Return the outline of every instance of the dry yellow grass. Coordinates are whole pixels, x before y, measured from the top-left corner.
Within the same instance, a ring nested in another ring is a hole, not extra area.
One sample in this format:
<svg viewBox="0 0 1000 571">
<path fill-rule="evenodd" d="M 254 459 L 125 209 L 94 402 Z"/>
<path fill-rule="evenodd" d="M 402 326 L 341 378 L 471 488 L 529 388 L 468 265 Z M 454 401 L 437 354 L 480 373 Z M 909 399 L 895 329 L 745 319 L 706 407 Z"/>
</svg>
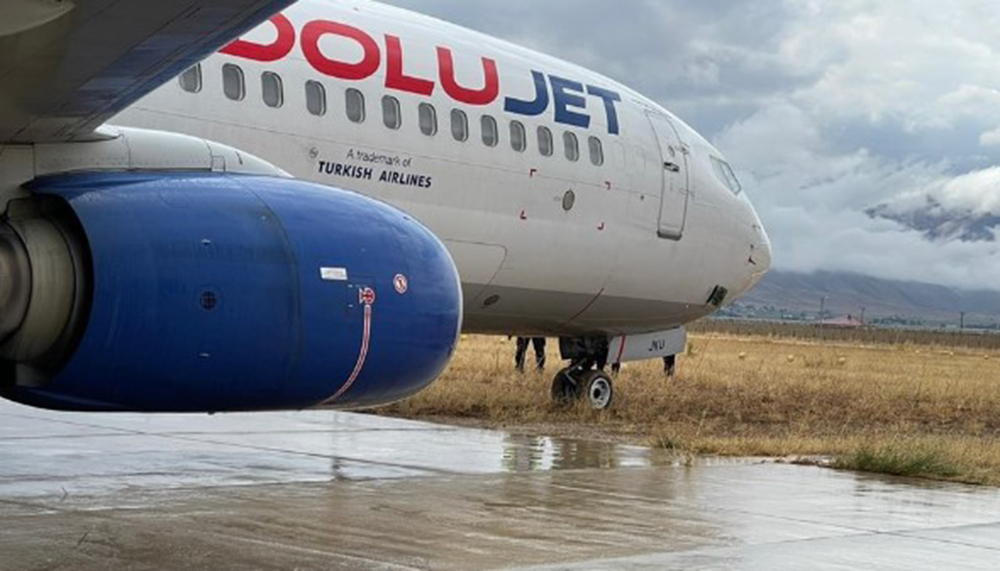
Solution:
<svg viewBox="0 0 1000 571">
<path fill-rule="evenodd" d="M 1000 486 L 1000 353 L 981 349 L 880 344 L 867 346 L 763 337 L 702 334 L 692 337 L 692 349 L 679 360 L 679 378 L 667 381 L 658 362 L 627 364 L 617 382 L 614 409 L 602 414 L 580 407 L 566 411 L 551 405 L 548 398 L 550 380 L 559 361 L 554 349 L 550 349 L 550 368 L 544 375 L 513 372 L 513 342 L 502 338 L 466 337 L 447 372 L 427 391 L 409 400 L 385 409 L 383 413 L 414 418 L 466 419 L 477 424 L 521 430 L 544 430 L 561 434 L 612 438 L 650 443 L 683 452 L 746 456 L 833 456 L 845 466 Z"/>
</svg>

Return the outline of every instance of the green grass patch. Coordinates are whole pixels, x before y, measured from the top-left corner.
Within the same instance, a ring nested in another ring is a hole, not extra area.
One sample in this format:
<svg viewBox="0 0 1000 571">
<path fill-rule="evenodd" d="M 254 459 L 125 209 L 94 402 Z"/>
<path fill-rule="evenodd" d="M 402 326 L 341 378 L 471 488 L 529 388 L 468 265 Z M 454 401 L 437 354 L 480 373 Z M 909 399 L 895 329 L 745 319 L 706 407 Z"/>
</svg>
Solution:
<svg viewBox="0 0 1000 571">
<path fill-rule="evenodd" d="M 893 443 L 877 447 L 866 445 L 851 453 L 838 459 L 834 466 L 839 469 L 850 470 L 901 476 L 945 479 L 958 477 L 963 473 L 961 469 L 948 455 L 944 450 L 917 443 Z"/>
</svg>

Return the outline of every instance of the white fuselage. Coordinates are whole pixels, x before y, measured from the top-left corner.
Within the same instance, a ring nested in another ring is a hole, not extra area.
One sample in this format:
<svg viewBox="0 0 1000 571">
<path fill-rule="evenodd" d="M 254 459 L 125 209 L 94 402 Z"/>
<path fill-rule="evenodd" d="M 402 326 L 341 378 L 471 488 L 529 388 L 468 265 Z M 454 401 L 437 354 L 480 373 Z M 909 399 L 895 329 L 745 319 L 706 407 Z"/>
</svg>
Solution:
<svg viewBox="0 0 1000 571">
<path fill-rule="evenodd" d="M 286 11 L 277 23 L 267 23 L 242 39 L 259 45 L 251 58 L 237 48 L 202 61 L 197 84 L 172 81 L 115 118 L 114 124 L 184 133 L 227 144 L 265 159 L 295 177 L 355 191 L 389 202 L 419 219 L 446 242 L 464 282 L 466 331 L 557 335 L 637 333 L 671 329 L 715 311 L 708 298 L 720 286 L 728 291 L 727 303 L 751 288 L 770 267 L 770 246 L 760 222 L 745 194 L 729 189 L 716 163 L 723 156 L 698 134 L 656 104 L 613 81 L 579 67 L 424 16 L 370 2 L 305 0 Z M 364 121 L 348 118 L 348 89 L 364 95 Z M 226 93 L 223 67 L 237 66 L 243 91 Z M 457 140 L 453 131 L 453 110 L 465 113 L 467 141 Z M 540 153 L 539 127 L 552 131 L 553 155 Z M 574 134 L 580 148 L 578 161 L 567 157 L 565 133 Z M 489 61 L 496 67 L 497 93 L 489 93 Z M 431 129 L 427 104 L 433 107 L 437 128 Z M 524 126 L 525 148 L 521 150 L 518 125 Z M 444 60 L 449 53 L 454 63 L 453 75 Z"/>
</svg>

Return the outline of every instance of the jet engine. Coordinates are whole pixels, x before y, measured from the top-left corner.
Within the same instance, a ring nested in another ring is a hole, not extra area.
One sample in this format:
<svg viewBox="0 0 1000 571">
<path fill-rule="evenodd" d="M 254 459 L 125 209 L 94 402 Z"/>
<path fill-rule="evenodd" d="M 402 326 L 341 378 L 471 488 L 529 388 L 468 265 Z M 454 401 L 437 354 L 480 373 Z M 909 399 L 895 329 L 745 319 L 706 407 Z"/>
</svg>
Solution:
<svg viewBox="0 0 1000 571">
<path fill-rule="evenodd" d="M 356 194 L 286 178 L 212 173 L 104 173 L 45 176 L 30 183 L 31 195 L 11 202 L 0 225 L 0 395 L 30 405 L 64 410 L 162 412 L 214 412 L 299 409 L 324 404 L 339 408 L 355 408 L 392 402 L 417 392 L 439 376 L 454 351 L 461 325 L 461 290 L 455 266 L 441 242 L 421 224 L 394 208 Z"/>
</svg>

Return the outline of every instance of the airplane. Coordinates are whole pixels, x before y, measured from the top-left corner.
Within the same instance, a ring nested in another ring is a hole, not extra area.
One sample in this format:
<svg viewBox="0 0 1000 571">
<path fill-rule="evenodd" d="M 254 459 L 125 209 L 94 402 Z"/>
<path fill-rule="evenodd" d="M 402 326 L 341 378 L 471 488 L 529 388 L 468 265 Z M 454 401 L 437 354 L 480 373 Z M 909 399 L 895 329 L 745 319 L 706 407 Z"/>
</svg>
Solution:
<svg viewBox="0 0 1000 571">
<path fill-rule="evenodd" d="M 28 405 L 59 410 L 205 413 L 367 407 L 398 401 L 418 392 L 440 376 L 463 333 L 558 337 L 566 367 L 553 378 L 552 398 L 606 410 L 615 392 L 604 365 L 677 355 L 686 347 L 685 324 L 709 315 L 748 292 L 771 267 L 771 244 L 758 215 L 722 153 L 679 118 L 621 83 L 567 62 L 427 16 L 366 0 L 189 0 L 174 2 L 91 0 L 11 0 L 0 33 L 0 396 Z"/>
</svg>

